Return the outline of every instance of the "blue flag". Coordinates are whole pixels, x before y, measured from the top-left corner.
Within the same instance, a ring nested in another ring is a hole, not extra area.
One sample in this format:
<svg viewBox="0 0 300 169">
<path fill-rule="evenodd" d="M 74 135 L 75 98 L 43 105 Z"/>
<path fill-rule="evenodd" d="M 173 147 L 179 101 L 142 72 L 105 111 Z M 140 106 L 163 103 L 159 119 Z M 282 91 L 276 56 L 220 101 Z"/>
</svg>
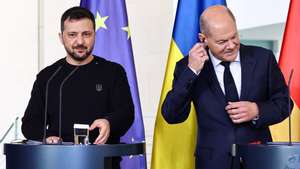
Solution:
<svg viewBox="0 0 300 169">
<path fill-rule="evenodd" d="M 137 82 L 136 74 L 132 49 L 131 42 L 131 36 L 130 31 L 128 23 L 125 0 L 81 0 L 80 6 L 88 9 L 94 14 L 96 23 L 96 39 L 93 54 L 104 58 L 108 60 L 113 61 L 120 64 L 124 67 L 127 74 L 135 109 L 135 119 L 133 124 L 126 134 L 121 138 L 121 142 L 130 143 L 136 143 L 145 142 L 144 126 L 143 122 L 139 96 Z M 123 157 L 121 164 L 121 168 L 126 169 L 146 169 L 146 157 L 142 156 L 133 156 Z"/>
</svg>

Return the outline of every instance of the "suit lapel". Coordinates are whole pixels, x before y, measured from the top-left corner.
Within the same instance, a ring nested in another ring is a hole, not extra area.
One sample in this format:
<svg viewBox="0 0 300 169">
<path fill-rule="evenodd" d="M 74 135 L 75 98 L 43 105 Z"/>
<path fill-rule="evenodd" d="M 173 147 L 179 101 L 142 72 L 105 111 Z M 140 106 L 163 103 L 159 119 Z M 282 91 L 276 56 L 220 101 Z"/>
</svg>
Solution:
<svg viewBox="0 0 300 169">
<path fill-rule="evenodd" d="M 246 100 L 247 98 L 247 91 L 249 91 L 249 82 L 251 82 L 256 62 L 251 56 L 251 52 L 247 50 L 245 46 L 241 44 L 240 49 L 241 70 L 241 91 L 240 100 Z M 213 67 L 212 61 L 209 59 L 208 63 L 204 65 L 203 74 L 211 90 L 214 94 L 219 102 L 224 105 L 226 102 L 224 94 L 220 86 L 216 76 L 215 71 Z"/>
<path fill-rule="evenodd" d="M 251 52 L 247 51 L 246 47 L 242 45 L 241 44 L 240 51 L 241 69 L 241 93 L 240 100 L 247 100 L 247 91 L 249 91 L 249 82 L 251 82 L 253 73 L 255 66 L 256 61 L 251 57 Z"/>
<path fill-rule="evenodd" d="M 204 72 L 204 76 L 212 92 L 220 103 L 223 105 L 226 104 L 225 96 L 221 88 L 217 79 L 216 75 L 211 59 L 209 59 L 208 63 L 205 64 L 203 74 Z"/>
</svg>

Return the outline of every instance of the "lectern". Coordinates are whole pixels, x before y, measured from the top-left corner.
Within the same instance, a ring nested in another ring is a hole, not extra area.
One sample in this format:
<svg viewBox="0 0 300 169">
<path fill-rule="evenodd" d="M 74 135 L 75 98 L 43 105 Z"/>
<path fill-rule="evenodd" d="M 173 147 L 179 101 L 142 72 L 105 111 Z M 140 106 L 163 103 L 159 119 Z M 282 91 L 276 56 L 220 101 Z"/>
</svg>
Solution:
<svg viewBox="0 0 300 169">
<path fill-rule="evenodd" d="M 104 158 L 107 157 L 123 156 L 132 155 L 145 154 L 145 143 L 138 143 L 136 144 L 125 144 L 103 145 L 41 145 L 19 144 L 4 144 L 4 153 L 6 156 L 6 169 L 104 169 Z"/>
<path fill-rule="evenodd" d="M 287 143 L 269 143 L 267 144 L 260 144 L 256 145 L 254 144 L 242 145 L 238 145 L 238 155 L 241 159 L 243 163 L 245 169 L 300 169 L 300 143 L 293 143 L 290 145 Z"/>
</svg>

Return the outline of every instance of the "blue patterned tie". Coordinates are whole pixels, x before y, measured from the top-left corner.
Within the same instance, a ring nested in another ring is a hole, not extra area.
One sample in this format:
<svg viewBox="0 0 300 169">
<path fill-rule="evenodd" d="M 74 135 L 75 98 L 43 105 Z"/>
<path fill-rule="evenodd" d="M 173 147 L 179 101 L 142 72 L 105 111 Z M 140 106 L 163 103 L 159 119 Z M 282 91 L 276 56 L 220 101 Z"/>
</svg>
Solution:
<svg viewBox="0 0 300 169">
<path fill-rule="evenodd" d="M 221 64 L 222 65 L 225 67 L 223 79 L 224 83 L 225 93 L 226 101 L 229 102 L 229 101 L 232 102 L 239 101 L 239 98 L 236 86 L 232 75 L 229 67 L 230 63 L 231 62 L 222 61 Z"/>
</svg>

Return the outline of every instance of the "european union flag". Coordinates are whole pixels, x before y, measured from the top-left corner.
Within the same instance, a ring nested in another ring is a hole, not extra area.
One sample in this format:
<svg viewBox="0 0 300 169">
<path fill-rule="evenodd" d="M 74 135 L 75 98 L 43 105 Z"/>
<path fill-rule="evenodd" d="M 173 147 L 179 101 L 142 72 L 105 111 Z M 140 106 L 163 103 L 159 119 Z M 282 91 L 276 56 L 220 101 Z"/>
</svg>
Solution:
<svg viewBox="0 0 300 169">
<path fill-rule="evenodd" d="M 136 74 L 131 43 L 131 36 L 130 31 L 128 23 L 125 0 L 81 0 L 80 6 L 84 7 L 88 9 L 94 14 L 96 22 L 96 40 L 94 48 L 93 54 L 97 55 L 120 64 L 125 68 L 130 86 L 131 91 L 134 104 L 135 108 L 135 119 L 133 124 L 127 133 L 121 138 L 121 142 L 132 143 L 145 142 L 144 127 L 142 117 L 140 102 L 137 83 Z M 121 168 L 126 169 L 146 169 L 146 161 L 144 156 L 133 156 L 128 157 L 123 157 L 121 164 Z"/>
</svg>

